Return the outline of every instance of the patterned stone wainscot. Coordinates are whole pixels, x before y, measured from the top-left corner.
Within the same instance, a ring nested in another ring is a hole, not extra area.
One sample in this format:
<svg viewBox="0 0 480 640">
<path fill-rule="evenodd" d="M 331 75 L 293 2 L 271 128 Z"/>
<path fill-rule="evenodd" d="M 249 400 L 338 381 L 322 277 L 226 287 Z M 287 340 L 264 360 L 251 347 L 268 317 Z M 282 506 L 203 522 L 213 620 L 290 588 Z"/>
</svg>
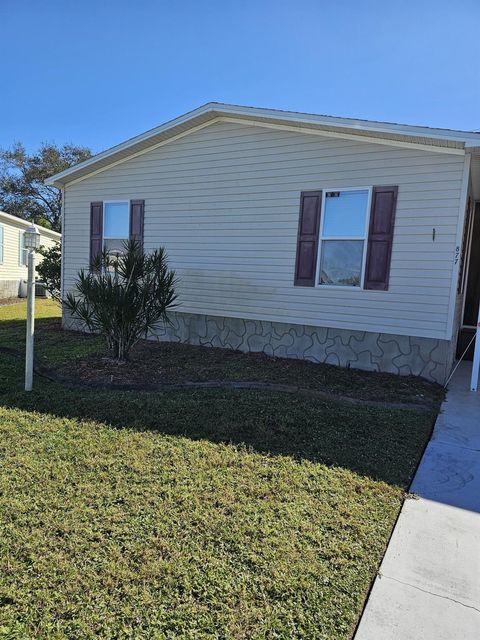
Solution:
<svg viewBox="0 0 480 640">
<path fill-rule="evenodd" d="M 171 314 L 172 325 L 160 329 L 152 338 L 160 340 L 234 349 L 246 352 L 262 352 L 271 356 L 305 359 L 310 361 L 366 370 L 387 372 L 403 375 L 417 375 L 439 383 L 444 383 L 453 362 L 452 342 L 438 339 L 406 336 L 287 324 L 265 321 L 192 314 L 179 312 Z"/>
<path fill-rule="evenodd" d="M 445 381 L 452 367 L 455 350 L 455 341 L 427 338 L 288 324 L 265 321 L 175 312 L 170 314 L 171 326 L 161 326 L 150 339 L 154 340 L 233 349 L 245 352 L 262 352 L 271 356 L 301 359 L 351 368 L 392 373 L 400 375 L 416 375 L 441 384 Z M 63 325 L 66 329 L 84 330 L 80 323 L 73 321 L 64 308 Z"/>
</svg>

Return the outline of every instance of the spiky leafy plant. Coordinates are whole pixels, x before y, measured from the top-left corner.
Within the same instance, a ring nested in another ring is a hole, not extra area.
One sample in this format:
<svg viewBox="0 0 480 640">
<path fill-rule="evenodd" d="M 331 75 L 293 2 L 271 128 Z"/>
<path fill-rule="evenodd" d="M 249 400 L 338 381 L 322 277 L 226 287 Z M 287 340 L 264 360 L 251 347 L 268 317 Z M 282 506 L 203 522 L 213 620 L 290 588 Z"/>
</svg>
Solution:
<svg viewBox="0 0 480 640">
<path fill-rule="evenodd" d="M 158 248 L 148 255 L 136 241 L 126 241 L 122 252 L 116 256 L 104 251 L 94 260 L 89 271 L 81 270 L 78 274 L 74 290 L 67 295 L 64 304 L 73 317 L 81 321 L 88 330 L 104 336 L 111 356 L 120 361 L 126 360 L 132 347 L 141 339 L 146 337 L 162 323 L 169 323 L 168 311 L 177 306 L 175 288 L 177 280 L 174 271 L 169 269 L 165 248 Z"/>
</svg>

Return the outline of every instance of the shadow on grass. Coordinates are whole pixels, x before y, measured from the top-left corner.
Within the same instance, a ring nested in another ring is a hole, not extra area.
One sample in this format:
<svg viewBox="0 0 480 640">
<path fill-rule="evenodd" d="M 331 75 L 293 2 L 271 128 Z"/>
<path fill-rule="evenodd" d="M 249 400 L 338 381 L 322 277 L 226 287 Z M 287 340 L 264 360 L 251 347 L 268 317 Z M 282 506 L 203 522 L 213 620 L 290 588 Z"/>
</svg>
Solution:
<svg viewBox="0 0 480 640">
<path fill-rule="evenodd" d="M 251 353 L 222 348 L 171 342 L 141 341 L 131 350 L 129 366 L 121 366 L 105 357 L 105 344 L 101 337 L 61 330 L 59 317 L 42 318 L 38 324 L 36 353 L 38 364 L 53 367 L 65 378 L 99 387 L 113 382 L 117 387 L 132 388 L 151 387 L 163 382 L 171 383 L 224 381 L 229 382 L 249 382 L 305 388 L 324 395 L 325 400 L 344 397 L 361 401 L 397 405 L 409 405 L 434 410 L 444 398 L 444 390 L 441 386 L 415 376 L 398 376 L 387 373 L 343 368 L 324 363 L 320 364 L 295 358 L 274 357 L 261 353 Z M 11 319 L 0 321 L 0 345 L 5 341 L 1 338 L 15 336 L 15 343 L 22 344 L 20 337 L 25 331 L 24 326 Z"/>
<path fill-rule="evenodd" d="M 105 423 L 117 428 L 127 428 L 142 431 L 155 431 L 178 437 L 244 446 L 255 452 L 275 456 L 281 455 L 349 469 L 359 474 L 405 488 L 409 485 L 432 429 L 435 414 L 404 410 L 392 410 L 346 405 L 269 392 L 205 390 L 199 391 L 172 391 L 160 393 L 72 390 L 36 377 L 34 392 L 22 392 L 23 368 L 18 358 L 3 355 L 0 370 L 0 404 L 7 408 L 38 412 L 75 420 Z"/>
<path fill-rule="evenodd" d="M 56 317 L 36 318 L 35 325 L 36 336 L 35 341 L 35 359 L 41 363 L 45 360 L 52 364 L 68 362 L 103 348 L 103 341 L 97 336 L 89 334 L 82 334 L 65 331 L 61 328 L 60 319 Z M 16 319 L 14 320 L 0 320 L 0 346 L 12 348 L 24 353 L 25 345 L 26 324 L 24 319 Z"/>
</svg>

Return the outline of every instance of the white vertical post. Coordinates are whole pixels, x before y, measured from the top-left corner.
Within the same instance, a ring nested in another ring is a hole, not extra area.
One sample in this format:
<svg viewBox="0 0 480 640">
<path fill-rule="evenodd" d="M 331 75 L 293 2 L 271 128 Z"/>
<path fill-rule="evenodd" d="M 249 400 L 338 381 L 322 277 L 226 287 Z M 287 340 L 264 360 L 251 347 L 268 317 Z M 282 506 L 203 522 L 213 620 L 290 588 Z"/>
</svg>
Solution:
<svg viewBox="0 0 480 640">
<path fill-rule="evenodd" d="M 34 316 L 35 294 L 34 274 L 35 258 L 34 251 L 28 248 L 28 272 L 27 295 L 26 351 L 25 372 L 25 391 L 31 391 L 33 384 L 33 363 L 34 341 Z"/>
<path fill-rule="evenodd" d="M 473 362 L 472 367 L 471 382 L 470 387 L 471 391 L 477 391 L 478 387 L 479 374 L 480 366 L 480 303 L 479 307 L 477 319 L 475 346 Z"/>
</svg>

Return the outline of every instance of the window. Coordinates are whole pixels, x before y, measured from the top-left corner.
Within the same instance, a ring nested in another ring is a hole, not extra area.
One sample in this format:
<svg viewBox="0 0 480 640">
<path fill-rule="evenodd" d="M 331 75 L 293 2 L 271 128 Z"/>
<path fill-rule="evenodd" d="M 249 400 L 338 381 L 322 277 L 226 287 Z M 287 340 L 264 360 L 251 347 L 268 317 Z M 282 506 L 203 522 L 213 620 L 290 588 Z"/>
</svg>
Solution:
<svg viewBox="0 0 480 640">
<path fill-rule="evenodd" d="M 104 203 L 103 238 L 103 243 L 104 249 L 113 254 L 117 255 L 122 252 L 124 243 L 129 237 L 129 201 L 112 201 Z"/>
<path fill-rule="evenodd" d="M 3 225 L 0 225 L 0 264 L 3 264 L 4 258 L 4 229 Z"/>
<path fill-rule="evenodd" d="M 363 283 L 366 251 L 366 242 L 368 235 L 368 227 L 370 196 L 370 189 L 346 189 L 337 191 L 327 190 L 324 193 L 323 213 L 321 222 L 318 272 L 317 283 L 322 286 L 339 286 L 362 287 Z"/>
<path fill-rule="evenodd" d="M 19 231 L 19 266 L 26 266 L 28 263 L 28 251 L 24 246 L 24 231 L 20 230 Z"/>
</svg>

